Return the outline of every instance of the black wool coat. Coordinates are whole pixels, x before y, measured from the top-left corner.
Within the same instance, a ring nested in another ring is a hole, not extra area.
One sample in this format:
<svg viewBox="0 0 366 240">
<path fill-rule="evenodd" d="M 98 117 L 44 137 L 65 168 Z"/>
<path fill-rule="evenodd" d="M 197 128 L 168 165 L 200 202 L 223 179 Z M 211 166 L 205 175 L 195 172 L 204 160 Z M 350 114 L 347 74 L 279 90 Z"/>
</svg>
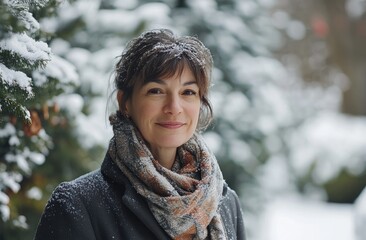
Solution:
<svg viewBox="0 0 366 240">
<path fill-rule="evenodd" d="M 117 166 L 107 154 L 100 169 L 80 177 L 70 182 L 61 183 L 54 191 L 48 203 L 42 216 L 34 240 L 85 240 L 146 240 L 155 239 L 160 240 L 171 239 L 160 226 L 152 214 L 144 198 L 139 195 L 132 186 L 128 179 L 125 177 Z M 228 238 L 233 239 L 245 240 L 244 224 L 238 198 L 235 192 L 225 185 L 223 192 L 223 198 L 219 206 L 220 212 Z"/>
</svg>

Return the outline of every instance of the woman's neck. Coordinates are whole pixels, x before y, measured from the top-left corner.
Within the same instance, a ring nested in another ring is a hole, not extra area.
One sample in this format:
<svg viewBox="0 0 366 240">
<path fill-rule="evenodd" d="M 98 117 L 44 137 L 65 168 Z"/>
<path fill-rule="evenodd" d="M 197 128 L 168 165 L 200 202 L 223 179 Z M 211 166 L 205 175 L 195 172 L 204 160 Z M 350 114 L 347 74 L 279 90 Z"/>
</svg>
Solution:
<svg viewBox="0 0 366 240">
<path fill-rule="evenodd" d="M 155 159 L 164 167 L 168 169 L 171 169 L 175 160 L 176 156 L 176 152 L 177 148 L 152 148 L 151 151 Z"/>
</svg>

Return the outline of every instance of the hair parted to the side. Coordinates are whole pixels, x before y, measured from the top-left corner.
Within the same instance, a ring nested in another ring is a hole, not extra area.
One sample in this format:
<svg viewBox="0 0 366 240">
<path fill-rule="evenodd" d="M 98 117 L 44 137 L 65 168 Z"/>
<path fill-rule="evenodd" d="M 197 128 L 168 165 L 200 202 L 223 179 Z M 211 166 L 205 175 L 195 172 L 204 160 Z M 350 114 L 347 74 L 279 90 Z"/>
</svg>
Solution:
<svg viewBox="0 0 366 240">
<path fill-rule="evenodd" d="M 168 29 L 158 29 L 145 32 L 136 38 L 131 40 L 127 45 L 116 65 L 116 72 L 114 81 L 116 89 L 123 92 L 123 96 L 120 104 L 124 104 L 131 98 L 133 91 L 136 86 L 140 86 L 154 79 L 162 77 L 170 77 L 176 74 L 181 74 L 184 67 L 188 66 L 196 79 L 199 90 L 201 101 L 201 106 L 198 126 L 198 130 L 203 130 L 209 125 L 213 117 L 212 107 L 208 98 L 208 92 L 211 82 L 211 75 L 213 63 L 212 56 L 210 52 L 198 38 L 190 36 L 178 36 Z"/>
</svg>

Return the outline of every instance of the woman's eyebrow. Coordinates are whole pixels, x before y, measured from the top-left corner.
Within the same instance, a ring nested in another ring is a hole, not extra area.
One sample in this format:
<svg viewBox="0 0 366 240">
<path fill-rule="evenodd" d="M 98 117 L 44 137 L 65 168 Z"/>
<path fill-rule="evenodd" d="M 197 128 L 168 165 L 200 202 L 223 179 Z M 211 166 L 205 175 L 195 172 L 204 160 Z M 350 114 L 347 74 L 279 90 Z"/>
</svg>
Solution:
<svg viewBox="0 0 366 240">
<path fill-rule="evenodd" d="M 191 85 L 192 85 L 196 84 L 197 86 L 197 81 L 195 80 L 194 80 L 187 82 L 183 83 L 184 86 Z"/>
<path fill-rule="evenodd" d="M 167 84 L 166 81 L 165 81 L 161 79 L 152 79 L 147 82 L 148 83 L 153 82 L 159 84 L 165 85 Z M 197 81 L 195 80 L 191 80 L 193 81 L 190 81 L 183 83 L 184 86 L 197 84 Z"/>
<path fill-rule="evenodd" d="M 166 85 L 166 82 L 160 79 L 150 79 L 147 83 L 153 82 L 156 83 Z"/>
</svg>

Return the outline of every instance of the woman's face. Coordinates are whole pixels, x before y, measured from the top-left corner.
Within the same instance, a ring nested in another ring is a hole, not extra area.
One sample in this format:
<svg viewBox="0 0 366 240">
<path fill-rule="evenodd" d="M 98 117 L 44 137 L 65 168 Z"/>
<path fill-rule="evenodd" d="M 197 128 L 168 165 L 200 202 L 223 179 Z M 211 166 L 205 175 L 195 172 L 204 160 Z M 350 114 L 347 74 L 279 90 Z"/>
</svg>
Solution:
<svg viewBox="0 0 366 240">
<path fill-rule="evenodd" d="M 144 138 L 149 144 L 152 151 L 161 150 L 165 148 L 176 148 L 189 140 L 193 134 L 197 126 L 201 104 L 198 85 L 194 76 L 188 67 L 184 67 L 181 75 L 176 74 L 168 78 L 155 79 L 140 87 L 135 88 L 131 98 L 127 103 L 126 107 L 128 113 L 137 126 Z"/>
</svg>

